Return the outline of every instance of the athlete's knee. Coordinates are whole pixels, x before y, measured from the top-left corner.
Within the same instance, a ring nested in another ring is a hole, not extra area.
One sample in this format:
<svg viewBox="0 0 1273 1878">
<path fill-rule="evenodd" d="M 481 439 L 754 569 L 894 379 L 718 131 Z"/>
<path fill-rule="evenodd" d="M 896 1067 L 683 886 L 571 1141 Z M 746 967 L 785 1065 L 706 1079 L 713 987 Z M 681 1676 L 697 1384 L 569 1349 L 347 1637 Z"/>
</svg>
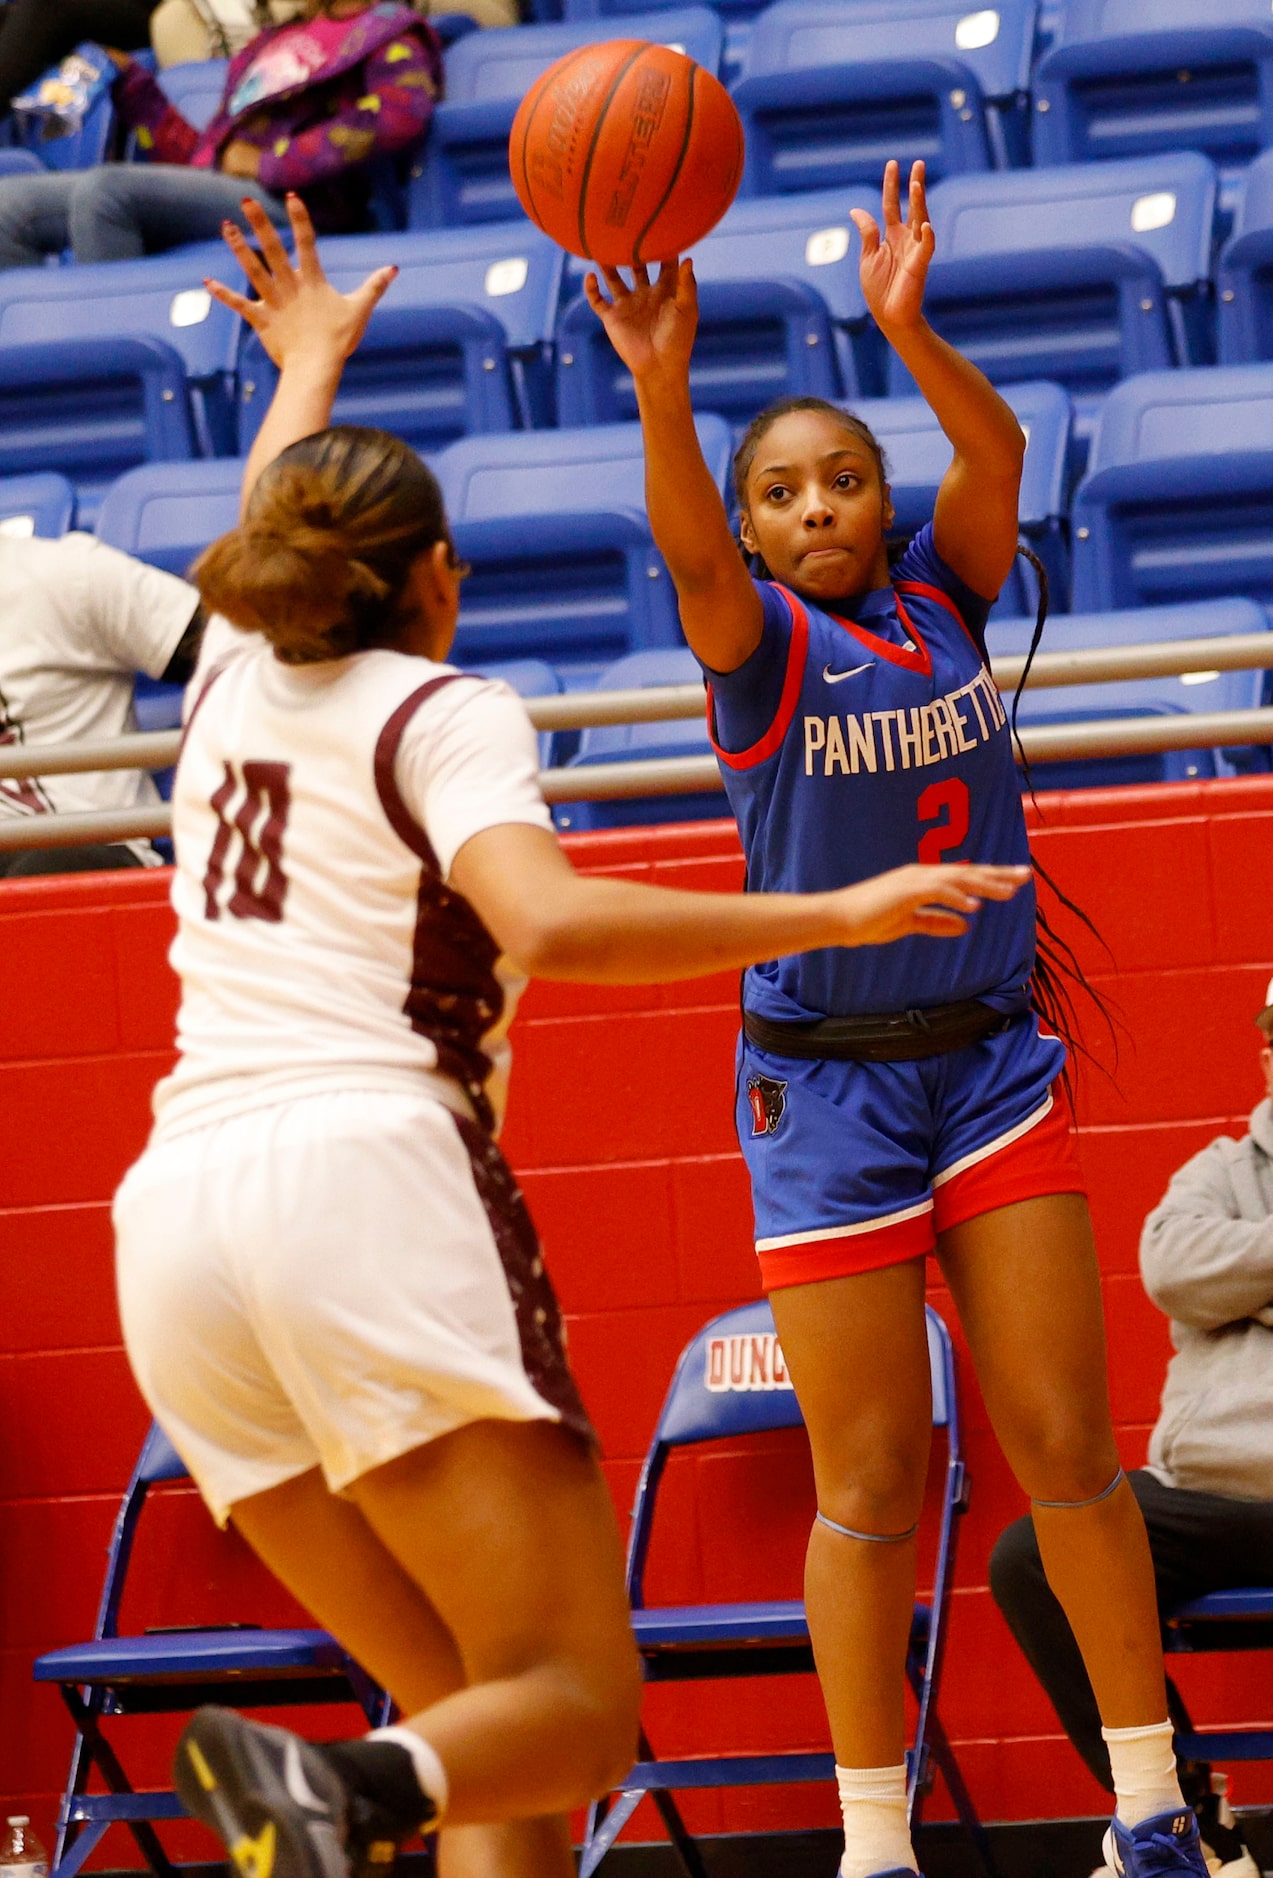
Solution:
<svg viewBox="0 0 1273 1878">
<path fill-rule="evenodd" d="M 818 1470 L 818 1512 L 825 1521 L 852 1532 L 888 1538 L 908 1532 L 921 1515 L 925 1485 L 927 1440 L 921 1445 L 906 1441 L 879 1445 L 858 1455 L 840 1471 Z"/>
<path fill-rule="evenodd" d="M 605 1662 L 560 1664 L 549 1673 L 555 1685 L 554 1705 L 559 1718 L 569 1713 L 572 1723 L 574 1780 L 578 1783 L 575 1804 L 585 1804 L 618 1787 L 636 1759 L 642 1682 L 639 1661 L 634 1646 L 624 1652 L 608 1652 Z"/>
<path fill-rule="evenodd" d="M 1111 1427 L 1105 1418 L 1063 1414 L 1054 1419 L 1042 1417 L 1025 1439 L 1014 1442 L 1013 1465 L 1018 1481 L 1032 1501 L 1072 1505 L 1092 1499 L 1106 1488 L 1120 1467 Z"/>
</svg>

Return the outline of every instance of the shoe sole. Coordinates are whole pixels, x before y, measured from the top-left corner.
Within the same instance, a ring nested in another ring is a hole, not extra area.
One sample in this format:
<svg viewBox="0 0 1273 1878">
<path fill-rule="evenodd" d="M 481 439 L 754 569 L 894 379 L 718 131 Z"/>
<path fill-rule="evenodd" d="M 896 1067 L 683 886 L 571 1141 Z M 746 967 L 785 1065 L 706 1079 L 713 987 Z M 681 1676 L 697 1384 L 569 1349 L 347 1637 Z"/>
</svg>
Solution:
<svg viewBox="0 0 1273 1878">
<path fill-rule="evenodd" d="M 179 1738 L 174 1771 L 175 1788 L 186 1810 L 221 1838 L 238 1878 L 349 1878 L 350 1866 L 334 1825 L 317 1819 L 295 1803 L 254 1735 L 255 1727 L 233 1711 L 208 1706 L 198 1711 Z"/>
</svg>

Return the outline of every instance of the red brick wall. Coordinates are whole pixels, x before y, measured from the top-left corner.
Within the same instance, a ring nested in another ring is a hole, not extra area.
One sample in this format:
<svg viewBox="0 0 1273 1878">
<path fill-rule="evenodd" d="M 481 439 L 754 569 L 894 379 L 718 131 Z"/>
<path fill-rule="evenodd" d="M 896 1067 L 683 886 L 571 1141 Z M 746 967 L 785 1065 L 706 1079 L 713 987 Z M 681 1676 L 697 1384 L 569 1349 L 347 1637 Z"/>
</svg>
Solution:
<svg viewBox="0 0 1273 1878">
<path fill-rule="evenodd" d="M 33 1654 L 89 1633 L 111 1516 L 147 1420 L 121 1353 L 110 1275 L 109 1193 L 146 1136 L 148 1090 L 169 1059 L 176 986 L 163 959 L 171 928 L 164 877 L 128 875 L 0 886 L 0 1066 L 0 1804 L 22 1803 L 47 1833 L 71 1738 L 56 1695 L 28 1681 Z M 725 977 L 646 991 L 534 986 L 516 1023 L 517 1071 L 505 1145 L 528 1190 L 569 1319 L 572 1356 L 604 1442 L 616 1503 L 625 1510 L 676 1352 L 707 1316 L 755 1292 L 746 1190 L 730 1129 L 736 982 Z M 1168 1348 L 1165 1323 L 1143 1296 L 1135 1265 L 1140 1220 L 1180 1161 L 1219 1131 L 1239 1132 L 1260 1092 L 1252 1021 L 1273 963 L 1268 907 L 1273 867 L 1273 783 L 1256 781 L 1043 798 L 1034 836 L 1043 864 L 1095 919 L 1111 951 L 1080 942 L 1083 965 L 1120 1006 L 1127 1029 L 1114 1079 L 1084 1074 L 1079 1106 L 1108 1303 L 1113 1397 L 1125 1462 L 1142 1461 Z M 961 1371 L 973 1502 L 963 1529 L 942 1708 L 983 1818 L 1009 1819 L 1099 1812 L 1102 1796 L 1070 1752 L 994 1610 L 984 1581 L 995 1534 L 1025 1506 L 991 1440 L 966 1361 Z M 648 1585 L 652 1602 L 796 1593 L 812 1496 L 800 1438 L 781 1437 L 753 1457 L 710 1451 L 670 1469 Z M 189 1491 L 164 1508 L 131 1605 L 137 1624 L 244 1616 L 286 1619 L 290 1606 L 231 1535 L 217 1535 Z M 826 1743 L 815 1687 L 808 1679 L 650 1692 L 649 1728 L 660 1751 Z M 580 864 L 676 884 L 729 888 L 741 877 L 732 827 L 720 824 L 576 839 Z M 705 1830 L 834 1822 L 830 1795 L 806 1789 L 699 1798 L 690 1811 Z M 1259 1658 L 1187 1663 L 1182 1681 L 1200 1716 L 1231 1722 L 1268 1714 Z M 167 1735 L 143 1729 L 136 1775 L 159 1779 Z M 1273 1775 L 1255 1768 L 1238 1773 L 1238 1800 L 1273 1799 Z"/>
</svg>

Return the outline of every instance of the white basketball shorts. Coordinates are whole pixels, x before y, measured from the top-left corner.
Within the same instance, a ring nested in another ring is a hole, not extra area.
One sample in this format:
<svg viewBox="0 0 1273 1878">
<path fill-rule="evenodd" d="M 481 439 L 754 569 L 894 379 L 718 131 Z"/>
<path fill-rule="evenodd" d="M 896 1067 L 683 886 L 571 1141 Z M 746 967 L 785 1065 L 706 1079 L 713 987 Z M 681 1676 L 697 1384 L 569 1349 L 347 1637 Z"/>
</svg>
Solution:
<svg viewBox="0 0 1273 1878">
<path fill-rule="evenodd" d="M 402 1453 L 477 1419 L 554 1420 L 590 1441 L 591 1431 L 564 1357 L 559 1314 L 524 1201 L 496 1145 L 476 1124 L 415 1092 L 344 1091 L 309 1095 L 158 1137 L 129 1172 L 114 1199 L 118 1290 L 126 1347 L 141 1391 L 222 1526 L 236 1502 L 320 1465 L 333 1492 Z"/>
</svg>

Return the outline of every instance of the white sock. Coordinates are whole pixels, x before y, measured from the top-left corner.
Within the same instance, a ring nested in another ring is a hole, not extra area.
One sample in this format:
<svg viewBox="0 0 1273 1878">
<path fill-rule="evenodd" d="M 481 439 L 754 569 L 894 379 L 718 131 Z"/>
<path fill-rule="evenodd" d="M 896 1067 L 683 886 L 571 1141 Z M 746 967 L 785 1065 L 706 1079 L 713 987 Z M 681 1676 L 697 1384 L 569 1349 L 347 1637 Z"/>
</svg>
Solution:
<svg viewBox="0 0 1273 1878">
<path fill-rule="evenodd" d="M 1169 1720 L 1149 1727 L 1102 1728 L 1102 1735 L 1108 1747 L 1117 1801 L 1117 1817 L 1124 1826 L 1133 1827 L 1156 1815 L 1180 1810 L 1184 1804 L 1179 1784 L 1173 1742 L 1173 1726 Z"/>
<path fill-rule="evenodd" d="M 449 1785 L 443 1764 L 433 1747 L 421 1736 L 408 1727 L 401 1725 L 394 1725 L 372 1730 L 366 1738 L 375 1741 L 388 1741 L 405 1748 L 411 1756 L 416 1777 L 422 1793 L 433 1803 L 435 1811 L 431 1826 L 439 1823 L 446 1811 L 449 1794 Z"/>
<path fill-rule="evenodd" d="M 872 1874 L 900 1868 L 917 1871 L 906 1814 L 906 1764 L 876 1769 L 851 1769 L 837 1765 L 835 1771 L 845 1830 L 845 1850 L 840 1867 L 841 1878 L 871 1878 Z"/>
</svg>

